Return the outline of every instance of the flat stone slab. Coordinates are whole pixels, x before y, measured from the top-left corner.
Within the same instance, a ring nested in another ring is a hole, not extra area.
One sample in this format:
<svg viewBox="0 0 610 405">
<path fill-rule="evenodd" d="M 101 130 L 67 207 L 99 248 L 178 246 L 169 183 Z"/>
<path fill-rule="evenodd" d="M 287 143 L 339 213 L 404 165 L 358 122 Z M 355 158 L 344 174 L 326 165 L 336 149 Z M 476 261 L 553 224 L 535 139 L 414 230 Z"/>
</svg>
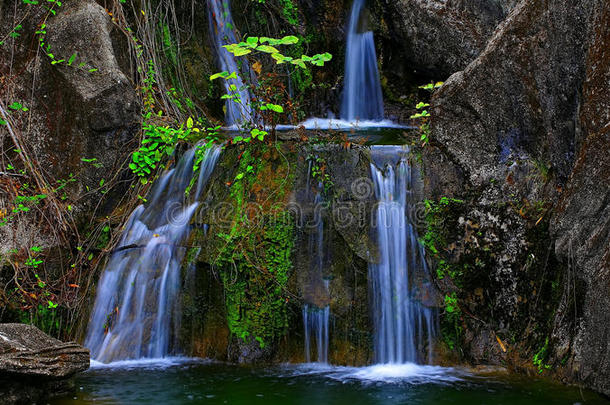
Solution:
<svg viewBox="0 0 610 405">
<path fill-rule="evenodd" d="M 18 324 L 0 324 L 0 378 L 31 377 L 41 377 L 51 379 L 63 379 L 88 369 L 90 364 L 90 355 L 89 350 L 73 342 L 65 343 L 49 336 L 32 325 Z"/>
</svg>

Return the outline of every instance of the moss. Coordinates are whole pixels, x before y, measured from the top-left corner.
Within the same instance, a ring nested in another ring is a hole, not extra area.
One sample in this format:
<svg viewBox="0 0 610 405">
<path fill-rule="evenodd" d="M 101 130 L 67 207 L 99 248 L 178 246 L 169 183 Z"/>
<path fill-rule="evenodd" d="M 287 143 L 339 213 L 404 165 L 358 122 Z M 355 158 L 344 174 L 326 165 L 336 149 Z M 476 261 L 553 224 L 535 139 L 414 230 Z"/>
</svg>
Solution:
<svg viewBox="0 0 610 405">
<path fill-rule="evenodd" d="M 299 11 L 297 6 L 293 0 L 278 0 L 280 6 L 282 10 L 282 15 L 290 25 L 297 26 L 299 23 Z"/>
<path fill-rule="evenodd" d="M 219 271 L 224 288 L 228 327 L 232 335 L 247 341 L 254 339 L 263 347 L 276 341 L 287 332 L 288 324 L 287 305 L 289 301 L 287 286 L 292 264 L 295 226 L 293 217 L 282 208 L 278 208 L 287 196 L 292 180 L 288 164 L 277 156 L 278 152 L 275 148 L 250 145 L 242 155 L 237 173 L 245 173 L 248 166 L 254 167 L 243 178 L 232 185 L 230 198 L 235 209 L 230 230 L 226 233 L 219 232 L 215 237 L 219 247 L 214 264 Z"/>
</svg>

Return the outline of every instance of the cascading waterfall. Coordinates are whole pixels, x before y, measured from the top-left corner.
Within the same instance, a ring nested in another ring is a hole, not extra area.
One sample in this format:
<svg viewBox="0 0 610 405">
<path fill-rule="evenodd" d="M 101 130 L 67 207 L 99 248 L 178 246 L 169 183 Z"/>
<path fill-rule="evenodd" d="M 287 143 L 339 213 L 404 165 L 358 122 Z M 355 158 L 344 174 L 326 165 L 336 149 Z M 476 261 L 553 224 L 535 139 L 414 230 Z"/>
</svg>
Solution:
<svg viewBox="0 0 610 405">
<path fill-rule="evenodd" d="M 226 94 L 239 94 L 239 103 L 229 99 L 225 101 L 225 121 L 228 126 L 239 125 L 252 120 L 251 100 L 251 96 L 242 79 L 242 72 L 249 74 L 250 72 L 246 59 L 241 59 L 241 70 L 234 55 L 226 50 L 223 46 L 236 43 L 238 42 L 232 17 L 229 0 L 208 0 L 208 15 L 210 35 L 213 39 L 216 54 L 218 58 L 221 71 L 225 71 L 231 73 L 236 72 L 236 78 L 227 80 L 223 80 Z M 231 86 L 235 86 L 236 90 L 231 90 Z"/>
<path fill-rule="evenodd" d="M 311 336 L 314 336 L 316 341 L 316 346 L 317 362 L 325 364 L 328 363 L 329 331 L 330 305 L 321 309 L 311 305 L 306 304 L 303 309 L 303 318 L 305 334 L 305 354 L 306 362 L 309 363 L 312 361 L 311 352 Z"/>
<path fill-rule="evenodd" d="M 85 346 L 89 348 L 93 359 L 105 363 L 119 360 L 167 357 L 175 346 L 173 338 L 179 327 L 179 311 L 180 267 L 187 248 L 181 245 L 189 235 L 191 219 L 198 206 L 197 201 L 210 176 L 221 151 L 221 147 L 213 147 L 205 151 L 201 165 L 193 203 L 185 202 L 185 192 L 192 179 L 196 148 L 191 149 L 180 159 L 175 168 L 166 172 L 160 177 L 150 195 L 147 205 L 139 205 L 131 215 L 117 249 L 112 255 L 98 284 L 95 304 L 89 325 Z"/>
<path fill-rule="evenodd" d="M 324 242 L 324 224 L 322 212 L 324 201 L 322 194 L 323 187 L 323 183 L 318 183 L 313 195 L 310 185 L 310 177 L 308 177 L 307 190 L 308 188 L 309 200 L 313 202 L 313 227 L 315 227 L 309 235 L 308 246 L 308 251 L 313 255 L 310 259 L 310 273 L 312 277 L 313 290 L 320 290 L 321 286 L 323 290 L 322 294 L 329 295 L 329 280 L 324 278 L 325 247 Z M 303 310 L 303 317 L 305 341 L 305 354 L 306 362 L 310 363 L 312 359 L 311 352 L 311 340 L 312 336 L 315 338 L 316 346 L 317 363 L 328 363 L 329 331 L 330 305 L 326 305 L 322 308 L 315 305 L 305 304 Z M 311 173 L 311 169 L 312 161 L 310 160 L 308 173 Z M 321 293 L 314 293 L 315 296 Z"/>
<path fill-rule="evenodd" d="M 373 155 L 390 155 L 393 161 L 386 163 L 382 170 L 372 163 L 371 170 L 377 200 L 376 227 L 380 257 L 380 262 L 369 266 L 369 277 L 372 289 L 373 316 L 375 329 L 374 340 L 375 354 L 377 363 L 401 363 L 410 362 L 419 363 L 425 361 L 424 349 L 427 343 L 429 363 L 432 359 L 432 340 L 436 330 L 435 310 L 423 305 L 431 290 L 424 254 L 424 249 L 419 242 L 415 226 L 408 220 L 407 213 L 413 203 L 413 186 L 411 168 L 406 159 L 406 149 L 399 147 L 373 147 Z"/>
<path fill-rule="evenodd" d="M 364 27 L 363 19 L 366 0 L 354 0 L 350 16 L 347 40 L 345 64 L 345 76 L 341 110 L 341 119 L 348 121 L 365 120 L 382 120 L 384 116 L 384 108 L 373 33 L 372 31 L 363 31 Z"/>
</svg>

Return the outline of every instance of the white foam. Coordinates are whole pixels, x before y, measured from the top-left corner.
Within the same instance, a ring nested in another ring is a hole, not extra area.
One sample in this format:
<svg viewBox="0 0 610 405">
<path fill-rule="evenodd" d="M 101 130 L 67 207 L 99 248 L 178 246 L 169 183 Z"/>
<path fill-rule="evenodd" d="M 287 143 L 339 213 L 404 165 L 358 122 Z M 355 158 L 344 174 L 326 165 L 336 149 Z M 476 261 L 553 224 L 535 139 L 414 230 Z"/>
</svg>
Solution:
<svg viewBox="0 0 610 405">
<path fill-rule="evenodd" d="M 290 125 L 284 124 L 278 125 L 274 128 L 279 131 L 287 131 L 302 127 L 308 130 L 338 130 L 342 131 L 349 130 L 358 130 L 390 128 L 391 129 L 407 129 L 412 128 L 411 126 L 399 124 L 389 120 L 372 121 L 374 120 L 350 121 L 333 118 L 324 118 L 312 117 L 296 125 Z M 238 131 L 241 129 L 238 125 L 224 126 L 222 130 L 229 131 Z M 271 128 L 267 127 L 265 128 L 268 130 Z"/>
<path fill-rule="evenodd" d="M 455 369 L 437 366 L 425 365 L 418 365 L 413 363 L 397 364 L 381 364 L 365 367 L 349 367 L 333 366 L 317 363 L 306 363 L 297 366 L 294 371 L 294 375 L 318 375 L 343 382 L 354 381 L 360 381 L 364 383 L 374 383 L 378 382 L 389 383 L 406 383 L 415 384 L 438 383 L 447 383 L 461 381 L 466 374 Z"/>
<path fill-rule="evenodd" d="M 408 128 L 407 126 L 395 123 L 389 120 L 385 120 L 375 121 L 371 120 L 353 121 L 341 120 L 343 119 L 321 118 L 314 117 L 306 120 L 299 124 L 298 126 L 302 126 L 306 129 L 312 130 L 316 129 L 321 130 L 356 130 L 372 128 Z"/>
<path fill-rule="evenodd" d="M 117 361 L 108 363 L 104 363 L 91 359 L 90 362 L 90 370 L 105 369 L 135 369 L 139 368 L 154 369 L 164 369 L 180 365 L 197 363 L 197 364 L 210 362 L 209 360 L 185 357 L 166 357 L 162 358 L 152 358 L 128 360 Z"/>
</svg>

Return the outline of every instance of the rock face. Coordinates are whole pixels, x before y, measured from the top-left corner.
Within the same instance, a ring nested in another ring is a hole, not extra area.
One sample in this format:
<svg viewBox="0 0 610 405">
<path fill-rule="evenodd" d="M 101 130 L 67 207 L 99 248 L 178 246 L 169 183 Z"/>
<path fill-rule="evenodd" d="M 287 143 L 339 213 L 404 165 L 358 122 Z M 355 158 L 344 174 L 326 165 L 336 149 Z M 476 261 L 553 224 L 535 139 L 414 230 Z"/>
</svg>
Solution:
<svg viewBox="0 0 610 405">
<path fill-rule="evenodd" d="M 582 1 L 577 7 L 571 2 L 556 2 L 552 5 L 524 1 L 520 3 L 498 30 L 483 53 L 463 71 L 452 76 L 438 93 L 433 105 L 435 138 L 445 145 L 462 166 L 468 168 L 470 180 L 477 185 L 504 174 L 497 171 L 503 167 L 502 163 L 510 163 L 520 157 L 538 159 L 554 168 L 563 180 L 568 176 L 574 159 L 578 133 L 577 120 L 577 109 L 585 71 L 586 39 L 589 33 L 586 29 L 577 30 L 572 27 L 586 27 L 591 13 Z"/>
<path fill-rule="evenodd" d="M 0 324 L 0 391 L 2 403 L 31 403 L 61 393 L 65 388 L 64 380 L 89 368 L 89 350 L 75 343 L 64 343 L 50 337 L 31 325 L 17 324 Z"/>
<path fill-rule="evenodd" d="M 130 77 L 129 48 L 124 34 L 114 24 L 104 8 L 92 0 L 64 3 L 47 16 L 47 8 L 41 3 L 4 2 L 5 6 L 0 8 L 0 36 L 8 40 L 0 48 L 0 76 L 6 85 L 2 87 L 5 106 L 20 103 L 27 111 L 10 111 L 12 126 L 27 161 L 32 162 L 44 181 L 36 182 L 15 151 L 16 146 L 6 132 L 6 126 L 0 126 L 0 138 L 7 153 L 0 175 L 0 207 L 10 212 L 18 199 L 33 193 L 49 197 L 38 206 L 44 213 L 51 196 L 57 200 L 56 209 L 42 221 L 34 208 L 26 214 L 16 215 L 5 226 L 0 226 L 0 254 L 7 259 L 36 245 L 44 250 L 47 281 L 52 282 L 64 274 L 67 255 L 73 255 L 69 241 L 77 233 L 89 233 L 95 218 L 108 216 L 123 200 L 128 189 L 131 173 L 127 167 L 129 154 L 136 146 L 141 117 L 138 97 Z M 4 261 L 0 265 L 0 285 L 10 284 L 15 270 Z M 20 318 L 9 311 L 0 310 L 0 318 L 11 321 Z M 8 34 L 18 23 L 21 27 L 20 35 L 12 39 Z M 45 29 L 37 29 L 43 20 L 46 24 Z M 22 169 L 25 176 L 12 175 Z M 39 45 L 39 40 L 45 43 L 44 51 Z"/>
<path fill-rule="evenodd" d="M 610 316 L 607 310 L 610 306 L 610 158 L 608 152 L 610 145 L 610 48 L 610 6 L 606 6 L 597 8 L 587 58 L 587 70 L 583 91 L 580 118 L 584 141 L 572 173 L 554 216 L 552 230 L 557 238 L 555 252 L 562 262 L 566 264 L 570 280 L 584 283 L 582 302 L 577 320 L 570 321 L 571 315 L 563 305 L 555 320 L 556 329 L 554 336 L 558 342 L 558 358 L 570 348 L 567 330 L 570 326 L 576 328 L 572 344 L 574 356 L 571 366 L 574 379 L 610 396 Z M 570 294 L 574 294 L 574 289 L 565 285 L 561 303 L 567 302 Z"/>
<path fill-rule="evenodd" d="M 503 1 L 493 0 L 459 0 L 455 1 L 429 0 L 379 0 L 383 14 L 385 29 L 383 50 L 384 64 L 388 71 L 415 73 L 419 75 L 441 79 L 464 68 L 480 54 L 496 27 L 506 16 L 514 4 L 514 0 Z"/>
<path fill-rule="evenodd" d="M 463 70 L 451 76 L 432 99 L 432 151 L 426 152 L 427 173 L 448 173 L 457 180 L 464 176 L 462 191 L 440 181 L 429 182 L 428 196 L 457 195 L 464 200 L 461 217 L 450 227 L 463 243 L 441 255 L 454 263 L 464 263 L 464 258 L 473 253 L 481 265 L 478 271 L 466 268 L 462 296 L 464 308 L 473 320 L 463 317 L 466 334 L 465 355 L 473 362 L 508 361 L 493 335 L 502 340 L 518 337 L 512 351 L 522 354 L 522 361 L 510 360 L 515 367 L 532 367 L 532 356 L 538 352 L 555 372 L 569 381 L 583 384 L 606 394 L 610 393 L 610 348 L 608 341 L 610 318 L 607 311 L 610 286 L 609 166 L 607 152 L 610 146 L 609 129 L 610 58 L 608 52 L 610 17 L 610 3 L 592 0 L 525 1 L 519 3 L 497 30 L 480 56 Z M 496 282 L 484 285 L 472 278 L 478 273 Z M 490 248 L 480 251 L 481 239 L 490 237 Z M 474 239 L 478 246 L 464 249 Z M 493 248 L 508 248 L 503 253 Z"/>
<path fill-rule="evenodd" d="M 49 182 L 67 181 L 64 191 L 66 201 L 78 201 L 71 204 L 72 212 L 77 223 L 95 212 L 106 215 L 115 207 L 117 197 L 122 197 L 125 191 L 122 186 L 106 191 L 100 189 L 99 182 L 113 172 L 125 177 L 126 172 L 119 170 L 124 164 L 140 120 L 139 103 L 134 87 L 125 72 L 129 70 L 128 54 L 124 36 L 113 24 L 105 10 L 93 0 L 66 3 L 58 9 L 57 15 L 47 18 L 44 40 L 56 60 L 64 60 L 55 64 L 38 46 L 39 35 L 34 32 L 45 11 L 44 7 L 17 7 L 3 8 L 0 17 L 2 37 L 13 25 L 13 19 L 22 20 L 23 32 L 19 37 L 10 40 L 0 48 L 0 71 L 3 76 L 11 78 L 9 103 L 18 102 L 29 109 L 26 113 L 12 114 L 15 120 L 15 130 L 22 141 L 28 158 L 42 166 Z M 53 244 L 52 235 L 47 235 L 33 224 L 16 224 L 4 228 L 0 250 L 5 252 L 12 248 L 36 245 L 46 247 Z M 8 137 L 3 137 L 7 150 L 15 149 Z"/>
</svg>

